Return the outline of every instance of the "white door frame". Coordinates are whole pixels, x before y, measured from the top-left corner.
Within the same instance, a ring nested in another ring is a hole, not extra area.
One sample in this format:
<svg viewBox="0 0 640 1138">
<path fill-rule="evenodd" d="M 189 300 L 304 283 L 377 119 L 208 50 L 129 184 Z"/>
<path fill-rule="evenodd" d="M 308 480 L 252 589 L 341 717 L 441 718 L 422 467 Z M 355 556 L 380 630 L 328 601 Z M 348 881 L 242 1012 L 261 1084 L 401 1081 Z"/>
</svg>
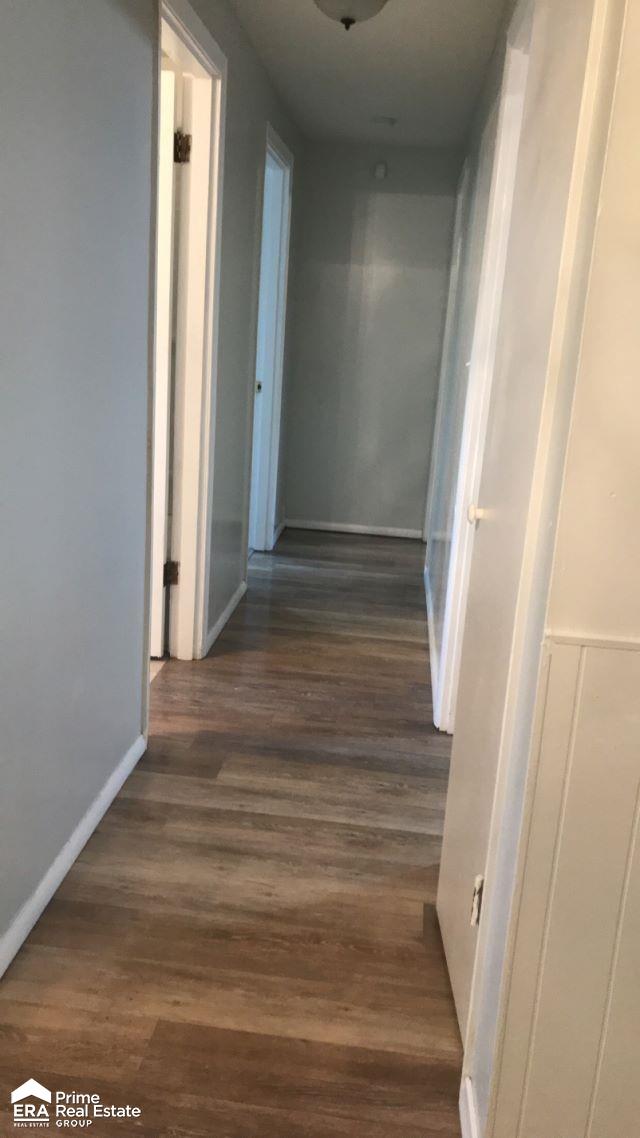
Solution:
<svg viewBox="0 0 640 1138">
<path fill-rule="evenodd" d="M 152 543 L 151 552 L 150 643 L 150 656 L 163 657 L 167 638 L 165 634 L 166 596 L 164 582 L 164 566 L 167 556 L 168 501 L 169 495 L 172 331 L 173 295 L 174 201 L 174 133 L 176 78 L 173 70 L 161 69 L 159 96 L 160 121 L 158 147 L 157 220 L 155 313 L 155 347 L 153 397 Z"/>
<path fill-rule="evenodd" d="M 435 505 L 436 476 L 439 466 L 443 461 L 443 420 L 446 403 L 447 385 L 452 381 L 456 355 L 456 340 L 466 233 L 465 220 L 468 216 L 467 206 L 470 187 L 469 159 L 465 159 L 458 183 L 447 306 L 438 389 L 438 398 L 434 430 L 423 534 L 423 541 L 428 544 Z M 424 579 L 427 614 L 432 695 L 435 725 L 440 727 L 440 668 L 437 637 L 435 630 L 435 616 L 432 585 L 429 566 L 429 548 L 427 544 L 424 569 Z"/>
<path fill-rule="evenodd" d="M 438 396 L 425 515 L 423 530 L 423 541 L 427 543 L 434 505 L 435 472 L 442 457 L 441 453 L 442 441 L 441 435 L 443 414 L 445 403 L 445 387 L 449 381 L 455 357 L 457 319 L 460 300 L 461 273 L 465 240 L 465 220 L 469 190 L 469 161 L 466 157 L 458 180 L 449 284 L 438 388 Z"/>
<path fill-rule="evenodd" d="M 187 0 L 159 0 L 158 38 L 171 44 L 171 49 L 192 77 L 185 91 L 184 124 L 193 135 L 191 161 L 184 169 L 183 202 L 188 201 L 189 209 L 182 211 L 179 264 L 174 275 L 177 294 L 177 335 L 176 354 L 171 559 L 179 562 L 179 584 L 172 587 L 168 640 L 170 655 L 183 659 L 201 658 L 205 653 L 210 566 L 210 541 L 213 468 L 212 426 L 215 421 L 218 369 L 222 200 L 227 60 Z M 153 493 L 153 445 L 149 473 Z M 158 286 L 157 263 L 154 272 L 154 297 Z M 160 130 L 159 109 L 155 140 L 157 146 Z M 148 533 L 148 556 L 151 560 L 151 533 Z"/>
<path fill-rule="evenodd" d="M 476 312 L 461 444 L 452 536 L 451 557 L 447 583 L 441 654 L 438 663 L 436 689 L 434 693 L 434 718 L 439 728 L 450 733 L 454 731 L 455 711 L 475 528 L 482 515 L 477 503 L 486 437 L 513 201 L 529 59 L 528 45 L 534 0 L 521 0 L 510 25 L 500 103 L 496 146 Z"/>
<path fill-rule="evenodd" d="M 262 467 L 262 477 L 259 482 L 256 504 L 255 532 L 257 536 L 255 548 L 271 551 L 277 539 L 276 517 L 283 393 L 283 383 L 290 239 L 292 188 L 294 159 L 291 152 L 270 123 L 266 127 L 265 168 L 263 184 L 263 208 L 262 219 L 264 225 L 264 187 L 266 183 L 266 170 L 267 156 L 271 156 L 283 173 L 282 212 L 281 217 L 277 293 L 275 309 L 275 335 L 274 370 L 270 395 L 261 422 L 261 448 L 266 457 Z M 252 469 L 249 484 L 249 511 L 251 507 L 252 480 L 254 473 Z M 262 299 L 259 294 L 258 308 L 257 337 L 260 329 L 260 307 Z M 256 383 L 258 379 L 254 369 L 254 403 L 256 396 Z M 258 341 L 256 340 L 256 367 L 258 359 Z"/>
</svg>

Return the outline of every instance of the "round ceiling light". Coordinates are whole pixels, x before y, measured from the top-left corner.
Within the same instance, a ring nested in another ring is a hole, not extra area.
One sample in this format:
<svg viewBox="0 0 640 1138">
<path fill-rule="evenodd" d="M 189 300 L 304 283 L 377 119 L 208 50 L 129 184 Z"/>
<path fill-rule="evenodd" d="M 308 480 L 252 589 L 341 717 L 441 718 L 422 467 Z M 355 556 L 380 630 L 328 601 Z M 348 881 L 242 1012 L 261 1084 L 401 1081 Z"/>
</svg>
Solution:
<svg viewBox="0 0 640 1138">
<path fill-rule="evenodd" d="M 378 14 L 386 4 L 388 0 L 315 0 L 316 6 L 327 16 L 341 23 L 347 31 L 355 24 L 369 19 Z"/>
</svg>

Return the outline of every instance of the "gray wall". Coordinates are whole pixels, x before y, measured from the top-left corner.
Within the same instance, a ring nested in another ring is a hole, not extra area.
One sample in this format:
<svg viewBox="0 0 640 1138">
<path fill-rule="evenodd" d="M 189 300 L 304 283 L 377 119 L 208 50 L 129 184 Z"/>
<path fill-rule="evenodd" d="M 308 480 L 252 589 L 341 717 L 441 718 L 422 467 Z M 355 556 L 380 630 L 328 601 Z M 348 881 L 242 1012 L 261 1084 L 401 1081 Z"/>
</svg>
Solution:
<svg viewBox="0 0 640 1138">
<path fill-rule="evenodd" d="M 264 70 L 237 19 L 223 0 L 190 0 L 228 60 L 227 110 L 223 200 L 219 374 L 216 431 L 213 450 L 214 462 L 213 517 L 208 627 L 212 628 L 244 578 L 247 552 L 250 469 L 262 199 L 267 124 L 269 120 L 296 157 L 299 150 L 299 135 L 280 104 Z M 298 170 L 294 168 L 294 195 Z"/>
<path fill-rule="evenodd" d="M 286 401 L 286 516 L 293 520 L 422 531 L 436 401 L 459 157 L 420 149 L 316 143 L 307 145 L 302 170 L 298 169 L 296 272 L 292 298 L 293 328 L 292 365 Z M 388 178 L 376 181 L 372 170 L 378 159 L 388 162 Z"/>
<path fill-rule="evenodd" d="M 0 142 L 12 161 L 4 163 L 0 236 L 3 253 L 3 289 L 0 317 L 2 589 L 0 595 L 0 779 L 0 937 L 37 886 L 105 783 L 142 732 L 145 583 L 151 204 L 155 172 L 153 146 L 156 0 L 7 0 L 2 6 L 0 46 Z M 215 450 L 213 550 L 209 621 L 211 627 L 242 580 L 245 568 L 261 196 L 267 118 L 294 151 L 298 140 L 237 21 L 223 0 L 192 0 L 229 63 L 223 214 L 220 364 Z"/>
<path fill-rule="evenodd" d="M 145 563 L 148 352 L 154 50 L 154 2 L 146 0 L 5 0 L 2 6 L 0 45 L 0 143 L 3 155 L 1 224 L 2 300 L 0 307 L 0 462 L 2 555 L 0 601 L 0 776 L 0 936 L 40 880 L 111 773 L 141 733 Z"/>
</svg>

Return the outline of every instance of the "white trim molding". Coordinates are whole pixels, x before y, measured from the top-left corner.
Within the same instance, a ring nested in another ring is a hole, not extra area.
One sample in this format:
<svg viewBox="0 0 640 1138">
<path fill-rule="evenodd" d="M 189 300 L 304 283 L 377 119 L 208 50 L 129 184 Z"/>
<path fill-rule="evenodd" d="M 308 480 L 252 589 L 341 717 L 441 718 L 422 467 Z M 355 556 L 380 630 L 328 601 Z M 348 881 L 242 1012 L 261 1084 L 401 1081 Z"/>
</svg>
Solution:
<svg viewBox="0 0 640 1138">
<path fill-rule="evenodd" d="M 438 395 L 426 499 L 423 540 L 426 544 L 430 537 L 437 537 L 437 533 L 430 535 L 435 502 L 434 495 L 443 442 L 443 422 L 449 386 L 455 364 L 456 330 L 464 247 L 466 235 L 470 181 L 470 166 L 468 156 L 464 162 L 458 182 L 449 278 L 449 287 L 439 373 Z"/>
<path fill-rule="evenodd" d="M 563 644 L 584 647 L 589 647 L 629 651 L 640 651 L 640 640 L 633 638 L 624 638 L 604 632 L 603 634 L 596 634 L 592 631 L 584 633 L 577 631 L 562 631 L 548 630 L 545 636 L 545 643 L 550 645 L 557 644 Z"/>
<path fill-rule="evenodd" d="M 266 128 L 260 228 L 260 254 L 258 300 L 251 404 L 253 408 L 249 505 L 249 544 L 256 550 L 270 552 L 275 541 L 282 424 L 291 221 L 294 156 L 269 121 Z M 274 182 L 271 177 L 276 167 L 279 173 Z"/>
<path fill-rule="evenodd" d="M 416 539 L 422 541 L 422 530 L 418 528 L 414 529 L 390 527 L 385 527 L 302 520 L 296 519 L 287 519 L 284 524 L 286 528 L 333 532 Z"/>
<path fill-rule="evenodd" d="M 478 1109 L 472 1081 L 468 1076 L 464 1076 L 460 1087 L 459 1110 L 462 1138 L 482 1138 Z"/>
<path fill-rule="evenodd" d="M 446 722 L 441 716 L 441 708 L 436 698 L 436 694 L 439 690 L 439 661 L 435 628 L 435 613 L 428 565 L 425 564 L 423 576 L 426 604 L 428 637 L 429 661 L 433 702 L 433 721 L 435 728 L 452 735 L 448 720 Z"/>
<path fill-rule="evenodd" d="M 247 581 L 242 581 L 219 617 L 207 634 L 205 640 L 203 653 L 203 657 L 207 655 L 216 640 L 226 625 L 235 610 L 247 591 Z"/>
<path fill-rule="evenodd" d="M 180 563 L 180 583 L 174 590 L 170 607 L 168 639 L 171 655 L 184 660 L 202 656 L 208 618 L 207 609 L 211 569 L 209 536 L 211 532 L 214 470 L 213 439 L 216 418 L 219 359 L 220 286 L 226 107 L 227 59 L 188 0 L 160 0 L 160 36 L 171 42 L 177 58 L 184 58 L 189 76 L 189 120 L 184 123 L 205 146 L 196 147 L 188 184 L 189 209 L 183 209 L 182 256 L 178 268 L 178 325 L 175 398 L 174 402 L 173 515 L 171 557 Z M 159 120 L 155 129 L 156 146 Z"/>
<path fill-rule="evenodd" d="M 134 742 L 118 764 L 55 859 L 50 866 L 31 895 L 19 910 L 8 929 L 0 939 L 0 977 L 2 976 L 71 868 L 126 780 L 146 750 L 147 739 L 141 734 Z"/>
</svg>

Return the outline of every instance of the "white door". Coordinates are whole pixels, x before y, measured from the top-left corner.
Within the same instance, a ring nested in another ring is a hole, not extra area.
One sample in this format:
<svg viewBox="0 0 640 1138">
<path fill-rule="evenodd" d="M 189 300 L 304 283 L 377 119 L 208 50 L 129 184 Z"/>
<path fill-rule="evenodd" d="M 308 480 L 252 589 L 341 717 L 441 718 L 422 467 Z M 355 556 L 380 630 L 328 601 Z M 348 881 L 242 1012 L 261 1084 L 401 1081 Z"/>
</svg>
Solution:
<svg viewBox="0 0 640 1138">
<path fill-rule="evenodd" d="M 173 70 L 163 69 L 161 73 L 158 187 L 155 377 L 154 382 L 154 429 L 150 631 L 150 655 L 155 658 L 163 657 L 165 649 L 165 619 L 166 609 L 164 569 L 168 548 L 169 470 L 169 448 L 173 306 L 172 301 L 173 279 L 174 203 L 174 137 L 176 78 Z"/>
<path fill-rule="evenodd" d="M 463 258 L 465 278 L 460 297 L 449 298 L 462 310 L 451 320 L 458 337 L 457 348 L 448 352 L 442 376 L 438 427 L 427 533 L 425 579 L 429 611 L 431 667 L 433 683 L 434 722 L 440 729 L 453 733 L 469 576 L 476 520 L 474 512 L 482 464 L 494 364 L 527 76 L 528 46 L 510 47 L 496 122 L 495 113 L 488 116 L 478 156 L 478 166 L 467 243 Z M 478 285 L 476 264 L 481 265 Z M 489 183 L 489 206 L 485 213 Z"/>
<path fill-rule="evenodd" d="M 486 380 L 488 368 L 492 381 L 496 354 L 497 328 L 489 322 L 475 331 L 474 344 L 478 387 L 465 414 L 465 430 L 469 435 L 473 426 L 482 443 L 482 467 L 469 439 L 464 441 L 474 461 L 460 479 L 458 522 L 467 542 L 463 553 L 471 561 L 464 584 L 465 617 L 461 673 L 438 894 L 438 912 L 458 1014 L 463 1031 L 467 1021 L 478 930 L 470 922 L 474 881 L 485 872 L 489 828 L 496 782 L 504 693 L 501 687 L 508 670 L 515 616 L 511 603 L 519 583 L 522 527 L 527 514 L 530 485 L 527 481 L 527 464 L 538 434 L 539 421 L 526 407 L 533 385 L 526 389 L 518 381 L 524 369 L 519 357 L 520 345 L 513 344 L 513 329 L 501 321 L 500 354 L 515 350 L 510 384 L 505 377 L 502 365 L 496 369 L 497 391 Z M 511 100 L 521 125 L 527 58 L 520 41 L 510 42 L 501 103 L 501 119 Z M 496 226 L 496 211 L 504 206 L 503 191 L 498 190 L 507 142 L 499 133 L 488 237 Z M 511 295 L 503 292 L 507 239 L 494 234 L 502 303 L 513 324 Z M 535 223 L 528 215 L 525 242 L 520 241 L 519 265 L 532 260 L 531 243 L 537 239 Z M 484 299 L 498 318 L 500 306 L 490 289 Z M 476 521 L 468 522 L 466 515 L 468 505 L 480 502 Z M 508 214 L 510 218 L 514 184 L 510 156 Z M 518 24 L 528 50 L 530 24 L 521 20 Z M 520 93 L 518 104 L 512 101 L 514 76 Z M 481 401 L 493 395 L 491 410 Z M 529 6 L 522 3 L 517 14 L 521 16 Z M 552 296 L 553 283 L 547 283 Z"/>
<path fill-rule="evenodd" d="M 276 509 L 282 398 L 282 384 L 290 215 L 291 175 L 292 160 L 282 143 L 270 132 L 266 155 L 263 201 L 263 212 L 254 406 L 249 535 L 249 550 L 271 550 L 276 536 Z"/>
</svg>

